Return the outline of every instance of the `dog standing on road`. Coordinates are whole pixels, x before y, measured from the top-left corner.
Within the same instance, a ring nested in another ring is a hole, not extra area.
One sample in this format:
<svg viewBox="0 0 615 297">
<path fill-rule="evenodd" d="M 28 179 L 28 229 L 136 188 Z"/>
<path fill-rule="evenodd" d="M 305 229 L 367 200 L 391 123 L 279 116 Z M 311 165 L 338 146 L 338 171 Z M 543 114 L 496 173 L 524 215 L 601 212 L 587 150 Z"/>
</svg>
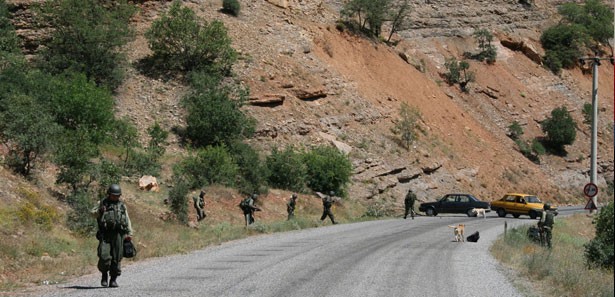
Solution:
<svg viewBox="0 0 615 297">
<path fill-rule="evenodd" d="M 482 208 L 473 208 L 473 212 L 475 213 L 477 217 L 482 214 L 483 218 L 486 218 L 486 209 Z"/>
<path fill-rule="evenodd" d="M 458 242 L 463 242 L 465 241 L 464 236 L 464 231 L 465 225 L 463 224 L 459 224 L 456 226 L 452 225 L 454 226 L 449 225 L 448 227 L 453 228 L 454 230 L 455 241 Z"/>
</svg>

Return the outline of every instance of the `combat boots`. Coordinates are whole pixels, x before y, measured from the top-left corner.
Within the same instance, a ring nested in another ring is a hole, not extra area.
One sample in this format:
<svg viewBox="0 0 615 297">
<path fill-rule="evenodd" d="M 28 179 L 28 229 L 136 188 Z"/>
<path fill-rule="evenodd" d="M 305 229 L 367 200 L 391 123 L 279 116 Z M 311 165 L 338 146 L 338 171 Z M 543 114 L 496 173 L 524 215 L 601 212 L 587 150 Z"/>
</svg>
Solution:
<svg viewBox="0 0 615 297">
<path fill-rule="evenodd" d="M 116 282 L 117 276 L 118 275 L 113 275 L 112 273 L 109 285 L 109 287 L 118 287 L 117 280 Z"/>
<path fill-rule="evenodd" d="M 101 282 L 101 286 L 106 287 L 108 286 L 108 276 L 107 272 L 103 272 L 102 275 Z"/>
</svg>

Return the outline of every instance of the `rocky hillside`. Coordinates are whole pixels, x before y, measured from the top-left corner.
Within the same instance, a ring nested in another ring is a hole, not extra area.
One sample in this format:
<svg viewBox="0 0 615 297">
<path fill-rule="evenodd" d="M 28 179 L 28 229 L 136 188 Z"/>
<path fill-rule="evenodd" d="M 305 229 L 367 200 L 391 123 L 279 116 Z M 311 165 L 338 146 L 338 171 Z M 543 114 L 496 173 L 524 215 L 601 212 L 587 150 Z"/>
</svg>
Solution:
<svg viewBox="0 0 615 297">
<path fill-rule="evenodd" d="M 535 193 L 547 200 L 562 203 L 581 203 L 582 186 L 588 182 L 590 140 L 589 127 L 582 123 L 582 105 L 591 101 L 591 76 L 577 69 L 554 75 L 540 65 L 541 48 L 538 40 L 542 29 L 556 22 L 556 7 L 565 0 L 535 0 L 530 7 L 511 0 L 472 1 L 450 0 L 413 1 L 412 28 L 393 37 L 399 41 L 394 47 L 341 32 L 335 26 L 343 0 L 242 0 L 239 18 L 220 13 L 221 0 L 192 0 L 183 2 L 206 20 L 218 19 L 224 22 L 241 57 L 233 69 L 238 78 L 251 89 L 251 100 L 244 110 L 258 120 L 257 134 L 249 142 L 266 154 L 274 146 L 331 144 L 348 153 L 354 165 L 354 175 L 349 189 L 350 197 L 364 201 L 384 200 L 399 203 L 409 187 L 417 191 L 419 200 L 432 200 L 447 192 L 471 192 L 485 200 L 493 200 L 510 191 Z M 182 124 L 183 112 L 177 102 L 186 88 L 178 82 L 154 80 L 130 68 L 128 78 L 117 93 L 117 116 L 130 118 L 143 132 L 156 120 L 167 128 Z M 513 142 L 507 136 L 507 127 L 515 120 L 522 123 L 527 140 L 542 135 L 539 123 L 550 115 L 552 108 L 566 106 L 578 123 L 577 141 L 567 149 L 567 157 L 543 156 L 540 166 L 531 162 L 517 151 Z M 443 82 L 444 60 L 449 57 L 461 58 L 464 52 L 477 52 L 477 45 L 472 35 L 475 29 L 488 29 L 494 33 L 498 56 L 494 66 L 470 60 L 471 70 L 476 71 L 476 80 L 466 94 Z M 600 138 L 599 143 L 599 187 L 606 188 L 606 179 L 613 181 L 613 66 L 605 63 L 599 69 Z M 139 1 L 140 10 L 132 21 L 139 35 L 126 49 L 131 62 L 137 62 L 150 53 L 143 34 L 154 19 L 171 4 L 167 1 Z M 405 103 L 420 110 L 423 133 L 409 150 L 402 148 L 390 130 L 398 116 L 400 104 Z M 7 0 L 15 5 L 16 25 L 28 51 L 35 52 L 40 34 L 29 27 L 29 5 L 35 1 Z M 176 139 L 169 153 L 181 153 Z"/>
</svg>

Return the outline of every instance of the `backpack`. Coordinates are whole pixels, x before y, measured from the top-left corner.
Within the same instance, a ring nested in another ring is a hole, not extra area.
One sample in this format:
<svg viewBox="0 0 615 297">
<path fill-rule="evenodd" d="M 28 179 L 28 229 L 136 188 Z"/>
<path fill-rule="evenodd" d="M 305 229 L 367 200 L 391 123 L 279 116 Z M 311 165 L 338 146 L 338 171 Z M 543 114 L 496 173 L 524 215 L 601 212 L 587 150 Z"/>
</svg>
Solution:
<svg viewBox="0 0 615 297">
<path fill-rule="evenodd" d="M 105 207 L 105 211 L 101 216 L 99 220 L 99 224 L 102 229 L 109 231 L 113 230 L 127 232 L 128 230 L 128 218 L 125 205 L 122 201 L 115 203 L 101 203 Z"/>
<path fill-rule="evenodd" d="M 472 234 L 466 238 L 468 242 L 477 242 L 479 240 L 480 236 L 478 231 L 476 231 L 476 232 Z"/>
<path fill-rule="evenodd" d="M 249 200 L 252 198 L 246 198 L 242 200 L 239 205 L 240 208 L 246 210 L 244 209 L 249 209 L 250 207 L 250 205 Z"/>
</svg>

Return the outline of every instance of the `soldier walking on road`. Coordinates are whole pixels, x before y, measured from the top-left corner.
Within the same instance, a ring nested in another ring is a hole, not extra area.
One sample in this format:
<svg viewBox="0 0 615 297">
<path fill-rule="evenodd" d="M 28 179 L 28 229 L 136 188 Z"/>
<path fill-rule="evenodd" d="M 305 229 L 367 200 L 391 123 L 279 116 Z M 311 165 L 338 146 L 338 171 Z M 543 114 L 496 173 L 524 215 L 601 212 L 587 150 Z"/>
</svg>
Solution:
<svg viewBox="0 0 615 297">
<path fill-rule="evenodd" d="M 555 213 L 550 209 L 550 204 L 546 203 L 543 206 L 543 211 L 540 219 L 538 223 L 538 226 L 542 236 L 542 245 L 546 244 L 549 249 L 552 248 L 551 240 L 552 238 L 552 231 L 554 223 L 554 217 Z"/>
<path fill-rule="evenodd" d="M 414 219 L 415 215 L 414 209 L 414 205 L 416 200 L 416 196 L 411 189 L 410 189 L 405 197 L 404 202 L 405 208 L 404 219 L 406 219 L 409 213 L 411 214 L 411 218 Z"/>
<path fill-rule="evenodd" d="M 123 242 L 132 240 L 132 227 L 126 206 L 120 199 L 122 193 L 120 186 L 116 184 L 111 184 L 107 191 L 107 198 L 101 200 L 98 206 L 91 210 L 91 214 L 97 219 L 98 229 L 96 236 L 99 241 L 97 253 L 99 259 L 97 267 L 102 274 L 101 285 L 104 287 L 118 287 L 117 281 L 117 277 L 121 275 L 121 263 L 123 256 Z M 108 278 L 110 275 L 110 282 Z"/>
<path fill-rule="evenodd" d="M 242 210 L 245 218 L 246 226 L 253 224 L 255 221 L 254 216 L 254 212 L 257 211 L 261 211 L 261 209 L 255 206 L 255 203 L 258 196 L 256 193 L 255 193 L 250 196 L 249 196 L 240 202 L 239 206 Z"/>
<path fill-rule="evenodd" d="M 203 220 L 206 216 L 206 215 L 203 208 L 204 208 L 204 198 L 205 192 L 201 191 L 198 197 L 193 197 L 194 207 L 196 209 L 197 217 L 197 221 L 199 221 Z"/>
<path fill-rule="evenodd" d="M 287 208 L 288 216 L 287 220 L 290 220 L 294 218 L 294 213 L 296 205 L 297 194 L 295 193 L 294 192 L 291 196 L 291 197 L 287 203 Z"/>
<path fill-rule="evenodd" d="M 331 208 L 334 202 L 335 202 L 333 198 L 335 194 L 332 190 L 331 192 L 330 190 L 329 195 L 325 195 L 322 199 L 323 203 L 323 213 L 320 220 L 324 222 L 327 216 L 328 216 L 333 224 L 337 224 L 335 221 L 334 216 L 331 210 Z"/>
</svg>

